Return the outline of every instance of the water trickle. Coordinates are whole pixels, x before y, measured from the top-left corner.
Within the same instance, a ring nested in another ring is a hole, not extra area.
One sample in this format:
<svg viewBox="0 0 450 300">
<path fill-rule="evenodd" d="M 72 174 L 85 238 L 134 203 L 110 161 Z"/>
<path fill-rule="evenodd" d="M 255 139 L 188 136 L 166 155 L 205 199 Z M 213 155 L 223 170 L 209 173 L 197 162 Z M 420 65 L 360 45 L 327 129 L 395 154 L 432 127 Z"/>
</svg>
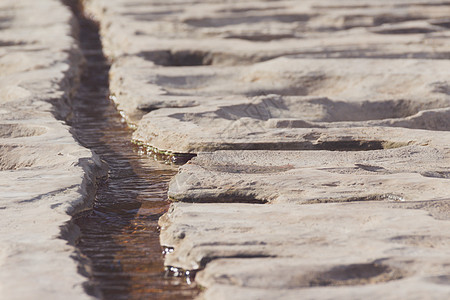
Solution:
<svg viewBox="0 0 450 300">
<path fill-rule="evenodd" d="M 75 216 L 75 223 L 81 228 L 81 236 L 76 245 L 83 256 L 87 257 L 87 266 L 89 278 L 85 289 L 90 293 L 106 299 L 191 299 L 198 293 L 194 283 L 189 285 L 191 278 L 167 276 L 163 265 L 162 250 L 159 242 L 158 219 L 168 208 L 169 203 L 166 199 L 167 183 L 176 172 L 175 167 L 152 159 L 139 153 L 131 142 L 131 129 L 127 127 L 119 113 L 108 99 L 108 76 L 109 66 L 103 54 L 96 24 L 82 16 L 79 9 L 74 8 L 80 27 L 80 45 L 86 60 L 79 90 L 73 101 L 73 114 L 68 122 L 72 125 L 74 133 L 82 144 L 96 152 L 109 166 L 109 175 L 100 182 L 92 211 Z"/>
</svg>

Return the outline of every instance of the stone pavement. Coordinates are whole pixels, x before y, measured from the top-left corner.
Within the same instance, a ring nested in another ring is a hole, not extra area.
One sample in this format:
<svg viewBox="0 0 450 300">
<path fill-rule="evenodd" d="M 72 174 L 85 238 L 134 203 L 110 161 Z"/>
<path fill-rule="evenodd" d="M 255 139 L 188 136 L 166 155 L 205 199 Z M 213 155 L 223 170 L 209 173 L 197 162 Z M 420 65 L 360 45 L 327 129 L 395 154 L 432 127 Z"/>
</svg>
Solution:
<svg viewBox="0 0 450 300">
<path fill-rule="evenodd" d="M 103 45 L 113 65 L 110 72 L 112 99 L 131 125 L 136 127 L 134 139 L 152 149 L 169 153 L 194 153 L 199 155 L 183 167 L 170 185 L 169 196 L 176 201 L 161 221 L 161 243 L 167 247 L 165 264 L 175 270 L 197 271 L 196 281 L 206 289 L 200 297 L 206 299 L 258 299 L 446 299 L 450 297 L 449 205 L 450 135 L 450 4 L 444 1 L 394 0 L 238 1 L 189 0 L 169 1 L 85 0 L 86 9 L 100 22 Z"/>
<path fill-rule="evenodd" d="M 134 139 L 151 149 L 171 154 L 199 154 L 181 169 L 170 185 L 169 196 L 176 200 L 161 221 L 161 242 L 166 248 L 165 264 L 179 273 L 196 272 L 196 281 L 205 288 L 199 298 L 210 299 L 270 299 L 449 299 L 450 293 L 449 207 L 450 203 L 450 3 L 440 0 L 347 0 L 265 1 L 175 0 L 171 1 L 83 0 L 86 9 L 100 24 L 104 49 L 111 62 L 110 80 L 111 98 L 130 125 L 136 127 Z M 78 233 L 71 223 L 71 216 L 90 207 L 97 177 L 105 173 L 105 168 L 97 156 L 78 144 L 63 121 L 70 117 L 70 98 L 76 89 L 82 58 L 76 44 L 76 25 L 69 9 L 57 0 L 3 0 L 0 4 L 0 250 L 0 299 L 89 299 L 82 288 L 84 278 L 78 272 L 73 243 Z"/>
<path fill-rule="evenodd" d="M 174 248 L 173 252 L 167 255 L 166 264 L 192 270 L 205 269 L 197 274 L 196 281 L 206 288 L 204 299 L 230 299 L 230 294 L 236 299 L 413 299 L 446 299 L 449 294 L 448 282 L 449 246 L 449 222 L 435 219 L 423 210 L 409 209 L 389 203 L 346 203 L 310 204 L 299 207 L 295 204 L 260 205 L 254 204 L 197 204 L 175 203 L 171 210 L 160 222 L 163 229 L 161 239 L 166 245 Z"/>
<path fill-rule="evenodd" d="M 86 280 L 78 271 L 77 254 L 72 244 L 79 234 L 71 224 L 71 216 L 91 206 L 95 187 L 95 177 L 102 173 L 102 164 L 96 155 L 79 145 L 63 121 L 70 112 L 70 97 L 76 87 L 81 59 L 74 36 L 74 21 L 70 10 L 58 0 L 2 0 L 0 4 L 0 299 L 89 299 L 81 284 Z"/>
</svg>

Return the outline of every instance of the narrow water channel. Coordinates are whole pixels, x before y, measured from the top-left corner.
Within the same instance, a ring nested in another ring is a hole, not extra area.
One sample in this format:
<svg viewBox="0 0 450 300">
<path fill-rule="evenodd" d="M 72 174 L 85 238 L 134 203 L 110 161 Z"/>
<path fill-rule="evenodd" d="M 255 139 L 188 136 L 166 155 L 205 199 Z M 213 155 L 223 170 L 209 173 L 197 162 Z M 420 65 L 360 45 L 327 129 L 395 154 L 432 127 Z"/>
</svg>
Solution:
<svg viewBox="0 0 450 300">
<path fill-rule="evenodd" d="M 187 283 L 185 278 L 169 277 L 165 274 L 157 224 L 158 218 L 169 208 L 166 194 L 168 181 L 176 172 L 176 167 L 165 164 L 143 155 L 131 144 L 131 131 L 124 122 L 112 103 L 108 99 L 108 74 L 109 66 L 103 54 L 96 24 L 83 16 L 78 7 L 73 6 L 80 25 L 80 45 L 87 62 L 82 75 L 80 88 L 73 102 L 73 115 L 69 121 L 77 137 L 82 144 L 96 152 L 109 166 L 109 175 L 100 184 L 92 211 L 76 217 L 74 222 L 81 228 L 81 237 L 76 245 L 81 253 L 89 259 L 91 271 L 86 290 L 104 299 L 192 299 L 197 293 L 196 285 Z"/>
</svg>

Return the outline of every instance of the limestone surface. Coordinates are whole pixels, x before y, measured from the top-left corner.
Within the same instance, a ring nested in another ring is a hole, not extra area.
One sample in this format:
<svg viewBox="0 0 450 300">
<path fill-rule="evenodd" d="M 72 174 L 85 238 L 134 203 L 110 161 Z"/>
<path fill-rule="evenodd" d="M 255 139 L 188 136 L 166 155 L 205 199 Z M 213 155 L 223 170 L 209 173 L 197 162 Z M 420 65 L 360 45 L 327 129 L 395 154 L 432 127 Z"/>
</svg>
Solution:
<svg viewBox="0 0 450 300">
<path fill-rule="evenodd" d="M 113 63 L 110 75 L 112 97 L 129 122 L 136 124 L 147 112 L 164 107 L 187 107 L 213 103 L 218 99 L 231 95 L 234 101 L 245 103 L 253 96 L 275 93 L 284 96 L 316 95 L 320 95 L 320 89 L 337 90 L 358 86 L 357 90 L 349 93 L 358 95 L 362 101 L 373 101 L 372 97 L 364 98 L 370 90 L 354 78 L 347 81 L 348 72 L 358 76 L 376 65 L 378 80 L 372 77 L 363 82 L 372 81 L 372 89 L 381 89 L 382 85 L 393 80 L 384 95 L 394 92 L 403 86 L 403 92 L 408 91 L 409 87 L 420 88 L 415 82 L 415 70 L 405 76 L 397 76 L 410 66 L 394 59 L 432 59 L 437 66 L 449 57 L 448 5 L 441 1 L 420 1 L 410 0 L 388 1 L 328 1 L 226 1 L 173 1 L 169 2 L 147 1 L 130 3 L 126 0 L 85 0 L 86 9 L 100 22 L 103 43 L 106 53 Z M 435 81 L 438 90 L 448 90 L 448 83 Z M 328 59 L 356 59 L 352 62 L 338 63 Z M 434 73 L 428 67 L 424 66 L 416 70 Z M 377 60 L 364 60 L 369 58 L 389 60 L 379 64 Z M 393 71 L 392 77 L 384 78 L 379 73 L 387 74 Z M 346 101 L 350 99 L 339 97 L 332 101 Z M 152 140 L 143 140 L 158 148 Z M 308 62 L 311 58 L 327 60 Z M 399 101 L 388 97 L 381 100 Z M 307 64 L 308 68 L 302 71 L 303 64 Z M 339 78 L 340 72 L 344 72 L 344 78 Z M 281 56 L 285 59 L 271 61 Z M 327 65 L 325 71 L 318 68 Z M 307 60 L 290 61 L 294 58 Z M 433 71 L 447 69 L 439 67 Z M 345 95 L 337 92 L 336 96 Z"/>
<path fill-rule="evenodd" d="M 100 22 L 103 45 L 112 65 L 110 73 L 112 98 L 128 122 L 136 128 L 133 139 L 154 149 L 171 153 L 190 153 L 198 156 L 182 168 L 170 185 L 169 196 L 177 201 L 161 220 L 161 243 L 167 246 L 165 264 L 173 270 L 197 271 L 196 281 L 206 288 L 200 297 L 206 299 L 269 299 L 448 299 L 450 273 L 448 248 L 450 131 L 450 43 L 450 4 L 444 1 L 402 0 L 227 1 L 211 0 L 194 1 L 188 0 L 166 1 L 85 0 L 86 8 Z"/>
<path fill-rule="evenodd" d="M 201 153 L 187 164 L 181 167 L 179 172 L 170 184 L 169 197 L 175 200 L 186 202 L 204 202 L 297 203 L 301 204 L 314 203 L 368 201 L 418 202 L 429 201 L 450 200 L 448 187 L 450 176 L 450 147 L 441 148 L 430 143 L 426 145 L 410 145 L 393 149 L 361 151 L 222 151 L 211 153 Z M 449 134 L 439 136 L 444 140 L 450 140 Z M 448 208 L 443 206 L 444 211 Z"/>
<path fill-rule="evenodd" d="M 5 0 L 0 2 L 0 299 L 91 299 L 84 291 L 82 283 L 86 280 L 78 271 L 77 255 L 73 243 L 79 234 L 71 224 L 71 216 L 89 207 L 95 187 L 95 180 L 103 171 L 102 162 L 90 151 L 80 146 L 70 132 L 70 128 L 61 121 L 70 112 L 69 98 L 75 87 L 81 61 L 74 37 L 74 25 L 71 11 L 59 1 L 53 0 L 34 1 L 22 0 Z"/>
<path fill-rule="evenodd" d="M 162 228 L 161 243 L 174 249 L 166 257 L 166 264 L 190 270 L 203 269 L 196 276 L 197 282 L 206 287 L 203 299 L 229 299 L 229 295 L 233 293 L 233 299 L 336 299 L 446 299 L 450 293 L 448 284 L 449 244 L 449 221 L 443 222 L 432 217 L 426 211 L 400 208 L 389 203 L 337 203 L 300 205 L 286 204 L 257 205 L 253 204 L 202 204 L 174 203 L 170 210 L 159 222 Z"/>
</svg>

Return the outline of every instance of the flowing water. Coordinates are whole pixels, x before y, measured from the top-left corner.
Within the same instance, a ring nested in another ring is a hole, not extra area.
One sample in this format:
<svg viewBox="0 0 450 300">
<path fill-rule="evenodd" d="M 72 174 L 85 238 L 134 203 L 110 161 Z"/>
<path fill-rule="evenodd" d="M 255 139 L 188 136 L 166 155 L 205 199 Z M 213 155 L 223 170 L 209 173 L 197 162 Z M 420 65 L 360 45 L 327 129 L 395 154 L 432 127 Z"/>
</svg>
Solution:
<svg viewBox="0 0 450 300">
<path fill-rule="evenodd" d="M 109 166 L 109 175 L 100 183 L 92 211 L 75 217 L 75 223 L 81 228 L 81 237 L 76 245 L 82 254 L 88 258 L 90 270 L 86 291 L 105 299 L 192 299 L 198 292 L 194 284 L 188 284 L 185 278 L 167 276 L 164 270 L 157 223 L 159 218 L 168 208 L 169 203 L 166 199 L 167 183 L 176 172 L 176 167 L 168 165 L 141 154 L 139 150 L 131 144 L 131 131 L 108 98 L 108 64 L 103 54 L 96 24 L 82 16 L 79 9 L 74 8 L 80 27 L 80 46 L 87 61 L 82 75 L 80 88 L 73 102 L 73 115 L 70 120 L 74 133 L 82 144 L 96 152 Z"/>
</svg>

